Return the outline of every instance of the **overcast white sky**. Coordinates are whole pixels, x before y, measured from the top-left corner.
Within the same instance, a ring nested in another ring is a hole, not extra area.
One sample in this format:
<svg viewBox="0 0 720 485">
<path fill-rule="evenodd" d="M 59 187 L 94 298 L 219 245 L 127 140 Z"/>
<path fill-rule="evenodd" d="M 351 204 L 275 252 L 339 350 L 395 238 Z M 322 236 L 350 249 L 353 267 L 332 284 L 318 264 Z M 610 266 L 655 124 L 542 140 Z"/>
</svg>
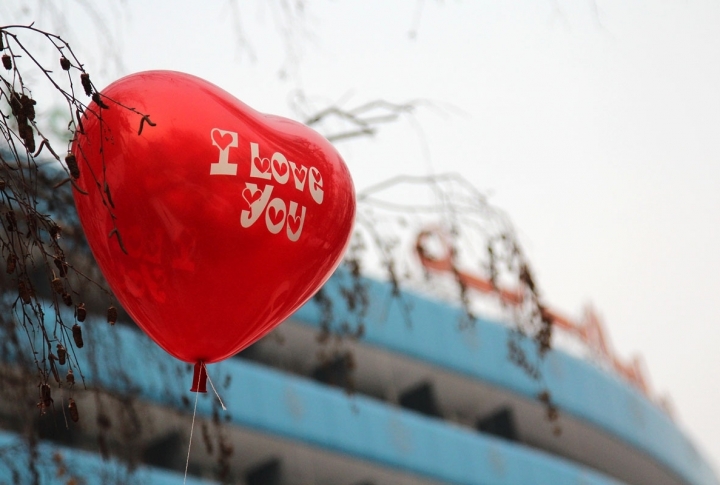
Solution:
<svg viewBox="0 0 720 485">
<path fill-rule="evenodd" d="M 259 2 L 242 2 L 241 18 L 224 1 L 198 8 L 199 2 L 126 0 L 101 12 L 107 19 L 99 28 L 115 34 L 122 67 L 100 57 L 104 45 L 93 26 L 101 25 L 71 2 L 39 2 L 46 14 L 38 26 L 65 31 L 100 87 L 123 74 L 150 69 L 171 69 L 192 73 L 219 85 L 258 110 L 293 117 L 288 101 L 292 91 L 300 87 L 309 95 L 332 102 L 349 97 L 348 106 L 377 98 L 400 102 L 419 98 L 432 100 L 439 109 L 420 109 L 413 120 L 387 127 L 375 139 L 339 144 L 359 189 L 398 173 L 460 172 L 510 215 L 532 260 L 544 295 L 557 307 L 577 316 L 585 303 L 593 302 L 605 319 L 620 355 L 643 354 L 655 389 L 671 394 L 682 424 L 715 464 L 720 463 L 720 400 L 716 372 L 720 365 L 720 224 L 720 2 L 713 0 L 632 0 L 396 1 L 313 1 L 306 7 L 304 21 L 290 25 L 289 37 L 281 34 L 282 11 Z M 51 4 L 65 4 L 66 26 L 49 23 Z M 19 10 L 19 0 L 11 0 L 0 8 L 3 17 Z M 289 38 L 294 58 L 286 62 Z M 238 46 L 238 31 L 248 44 Z M 424 151 L 417 125 L 425 137 Z"/>
</svg>

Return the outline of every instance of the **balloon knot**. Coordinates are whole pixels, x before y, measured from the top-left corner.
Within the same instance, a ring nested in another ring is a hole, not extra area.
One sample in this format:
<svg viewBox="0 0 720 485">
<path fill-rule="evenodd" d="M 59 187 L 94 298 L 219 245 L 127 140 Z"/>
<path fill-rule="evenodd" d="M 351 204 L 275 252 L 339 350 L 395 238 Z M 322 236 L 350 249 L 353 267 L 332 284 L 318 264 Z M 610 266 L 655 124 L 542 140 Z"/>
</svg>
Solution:
<svg viewBox="0 0 720 485">
<path fill-rule="evenodd" d="M 196 362 L 194 368 L 194 372 L 191 390 L 189 391 L 194 392 L 207 393 L 206 386 L 207 376 L 206 369 L 203 362 Z"/>
</svg>

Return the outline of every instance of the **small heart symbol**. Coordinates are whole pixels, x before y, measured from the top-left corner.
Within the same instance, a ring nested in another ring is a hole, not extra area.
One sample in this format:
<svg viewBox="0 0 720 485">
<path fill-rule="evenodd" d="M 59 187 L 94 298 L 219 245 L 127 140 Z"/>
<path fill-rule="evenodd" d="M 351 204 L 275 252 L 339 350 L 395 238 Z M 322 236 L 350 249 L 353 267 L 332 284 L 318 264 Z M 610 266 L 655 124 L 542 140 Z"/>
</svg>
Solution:
<svg viewBox="0 0 720 485">
<path fill-rule="evenodd" d="M 249 207 L 261 197 L 262 192 L 259 188 L 253 191 L 249 188 L 245 188 L 242 193 L 242 196 L 247 203 Z"/>
<path fill-rule="evenodd" d="M 212 134 L 213 141 L 218 147 L 223 152 L 227 147 L 229 145 L 233 142 L 233 137 L 230 133 L 226 133 L 222 135 L 219 130 L 214 130 Z"/>
<path fill-rule="evenodd" d="M 278 176 L 282 177 L 287 173 L 288 169 L 288 168 L 287 164 L 282 164 L 277 161 L 278 160 L 273 160 L 273 165 L 278 175 Z"/>
<path fill-rule="evenodd" d="M 301 168 L 295 168 L 294 171 L 295 178 L 302 184 L 304 182 L 307 172 L 307 168 L 303 167 Z"/>
<path fill-rule="evenodd" d="M 293 233 L 297 233 L 300 227 L 301 220 L 300 216 L 289 216 L 288 219 L 288 226 L 291 232 Z"/>
<path fill-rule="evenodd" d="M 269 159 L 265 158 L 255 158 L 254 161 L 255 166 L 259 171 L 263 173 L 267 173 L 270 167 L 270 163 Z"/>
<path fill-rule="evenodd" d="M 280 209 L 281 210 L 276 210 L 274 206 L 270 206 L 272 207 L 269 207 L 268 212 L 270 219 L 273 225 L 279 225 L 282 221 L 284 217 L 284 210 Z"/>
</svg>

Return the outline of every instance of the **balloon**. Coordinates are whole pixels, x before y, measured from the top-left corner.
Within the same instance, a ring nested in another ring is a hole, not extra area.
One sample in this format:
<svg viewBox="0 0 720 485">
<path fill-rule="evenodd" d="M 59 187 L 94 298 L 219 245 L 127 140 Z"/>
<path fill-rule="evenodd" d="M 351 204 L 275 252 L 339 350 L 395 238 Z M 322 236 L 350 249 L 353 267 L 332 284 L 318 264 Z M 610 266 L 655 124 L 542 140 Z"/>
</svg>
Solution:
<svg viewBox="0 0 720 485">
<path fill-rule="evenodd" d="M 134 321 L 161 347 L 180 360 L 196 364 L 194 390 L 203 391 L 204 365 L 228 358 L 269 332 L 310 298 L 335 270 L 349 241 L 355 213 L 355 194 L 349 171 L 337 151 L 324 138 L 306 126 L 284 118 L 259 113 L 215 85 L 190 75 L 167 70 L 136 73 L 114 82 L 100 94 L 107 110 L 92 102 L 86 111 L 72 149 L 81 175 L 75 182 L 74 195 L 79 217 L 91 249 L 112 290 Z"/>
</svg>

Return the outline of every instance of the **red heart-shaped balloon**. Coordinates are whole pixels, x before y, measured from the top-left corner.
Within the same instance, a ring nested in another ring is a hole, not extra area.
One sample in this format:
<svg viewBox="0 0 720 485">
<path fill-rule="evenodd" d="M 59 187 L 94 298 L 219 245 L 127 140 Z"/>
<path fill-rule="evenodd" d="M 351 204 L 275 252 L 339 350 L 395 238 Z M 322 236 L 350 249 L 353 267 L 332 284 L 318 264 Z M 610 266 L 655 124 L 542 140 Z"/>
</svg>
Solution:
<svg viewBox="0 0 720 485">
<path fill-rule="evenodd" d="M 77 209 L 93 254 L 117 298 L 139 326 L 164 349 L 177 358 L 190 363 L 211 363 L 230 357 L 268 332 L 310 298 L 335 270 L 348 243 L 355 214 L 355 195 L 349 171 L 336 150 L 316 132 L 294 121 L 256 112 L 223 90 L 195 76 L 169 71 L 150 71 L 122 78 L 101 92 L 110 108 L 105 110 L 92 103 L 83 117 L 83 129 L 72 147 L 82 173 L 76 184 L 89 195 L 74 192 Z M 147 114 L 155 125 L 146 124 L 138 135 L 141 118 L 136 112 Z"/>
</svg>

